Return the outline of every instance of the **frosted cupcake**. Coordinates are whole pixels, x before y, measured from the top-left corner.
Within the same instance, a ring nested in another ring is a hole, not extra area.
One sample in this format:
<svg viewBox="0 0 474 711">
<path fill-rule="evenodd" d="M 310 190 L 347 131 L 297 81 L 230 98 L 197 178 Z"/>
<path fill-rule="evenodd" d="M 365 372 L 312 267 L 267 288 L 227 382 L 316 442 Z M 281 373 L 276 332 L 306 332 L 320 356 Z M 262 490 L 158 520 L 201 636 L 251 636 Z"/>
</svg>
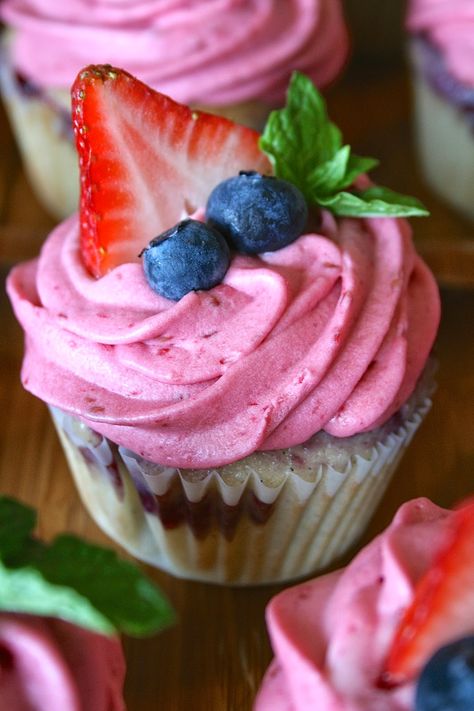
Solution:
<svg viewBox="0 0 474 711">
<path fill-rule="evenodd" d="M 360 173 L 373 167 L 375 160 L 350 155 L 309 78 L 296 74 L 292 80 L 286 109 L 273 113 L 262 136 L 226 120 L 186 108 L 157 93 L 118 68 L 95 66 L 81 72 L 73 88 L 74 119 L 82 176 L 81 212 L 51 233 L 38 260 L 16 267 L 9 277 L 8 291 L 27 338 L 22 377 L 25 387 L 52 406 L 54 419 L 84 502 L 100 525 L 133 554 L 178 576 L 224 583 L 249 584 L 296 578 L 327 565 L 354 543 L 372 514 L 399 459 L 429 407 L 432 383 L 426 366 L 439 322 L 439 297 L 433 277 L 413 248 L 409 224 L 404 219 L 368 216 L 425 214 L 418 201 L 369 183 Z"/>
<path fill-rule="evenodd" d="M 311 708 L 326 711 L 466 711 L 474 707 L 474 601 L 472 590 L 474 563 L 474 503 L 454 512 L 439 508 L 426 499 L 416 499 L 402 506 L 387 530 L 364 548 L 346 568 L 287 590 L 275 597 L 267 608 L 267 620 L 275 657 L 265 677 L 255 703 L 255 711 L 305 711 Z"/>
<path fill-rule="evenodd" d="M 415 111 L 418 151 L 424 175 L 432 188 L 443 198 L 466 216 L 474 219 L 474 46 L 472 40 L 474 29 L 474 7 L 470 0 L 452 0 L 446 3 L 435 0 L 411 0 L 408 6 L 407 27 L 411 36 L 410 49 L 414 75 Z"/>
<path fill-rule="evenodd" d="M 47 546 L 31 536 L 35 523 L 34 511 L 11 499 L 0 496 L 0 708 L 9 711 L 126 711 L 122 693 L 125 674 L 125 662 L 118 634 L 121 629 L 138 636 L 156 631 L 172 621 L 171 609 L 156 589 L 131 564 L 119 561 L 113 553 L 85 543 L 73 536 L 60 536 Z M 121 593 L 125 597 L 118 602 L 117 595 Z"/>
<path fill-rule="evenodd" d="M 131 1 L 110 3 L 106 0 L 70 0 L 64 3 L 45 0 L 4 0 L 0 12 L 6 24 L 13 30 L 4 47 L 3 92 L 32 183 L 47 208 L 57 217 L 69 216 L 76 208 L 78 196 L 77 168 L 70 123 L 70 103 L 69 88 L 79 70 L 90 62 L 109 62 L 125 67 L 151 86 L 181 102 L 202 107 L 248 125 L 261 128 L 271 106 L 281 105 L 291 71 L 297 69 L 306 72 L 320 86 L 325 86 L 338 75 L 347 57 L 348 41 L 339 0 L 288 0 L 284 2 L 255 0 L 153 0 L 149 2 Z"/>
</svg>

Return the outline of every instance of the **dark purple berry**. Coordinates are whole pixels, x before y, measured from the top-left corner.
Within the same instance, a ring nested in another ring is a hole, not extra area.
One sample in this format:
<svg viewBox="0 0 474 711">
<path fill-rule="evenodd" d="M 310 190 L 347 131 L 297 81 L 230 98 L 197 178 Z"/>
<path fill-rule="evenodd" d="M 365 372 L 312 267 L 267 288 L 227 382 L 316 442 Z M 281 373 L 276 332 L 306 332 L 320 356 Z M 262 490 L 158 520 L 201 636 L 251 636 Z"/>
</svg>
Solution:
<svg viewBox="0 0 474 711">
<path fill-rule="evenodd" d="M 152 240 L 142 253 L 145 275 L 149 285 L 155 291 L 166 298 L 177 301 L 191 291 L 209 289 L 221 282 L 228 268 L 230 260 L 229 247 L 221 234 L 210 226 L 195 220 L 187 219 Z"/>
<path fill-rule="evenodd" d="M 472 711 L 474 707 L 474 636 L 469 636 L 458 640 L 439 649 L 430 659 L 420 675 L 416 691 L 415 711 Z"/>
<path fill-rule="evenodd" d="M 237 251 L 250 254 L 254 254 L 277 250 L 289 244 L 302 234 L 306 224 L 308 212 L 306 202 L 300 190 L 292 184 L 279 178 L 261 175 L 255 172 L 241 172 L 238 176 L 225 180 L 214 188 L 208 200 L 206 208 L 206 220 L 223 234 Z"/>
</svg>

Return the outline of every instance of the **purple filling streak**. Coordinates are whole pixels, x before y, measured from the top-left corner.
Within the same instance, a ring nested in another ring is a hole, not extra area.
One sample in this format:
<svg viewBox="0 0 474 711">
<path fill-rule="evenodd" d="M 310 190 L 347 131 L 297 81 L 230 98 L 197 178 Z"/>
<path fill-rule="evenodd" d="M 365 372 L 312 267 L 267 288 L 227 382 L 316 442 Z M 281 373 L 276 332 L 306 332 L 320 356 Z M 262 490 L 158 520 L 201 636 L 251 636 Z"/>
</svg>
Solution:
<svg viewBox="0 0 474 711">
<path fill-rule="evenodd" d="M 56 115 L 56 127 L 59 136 L 72 142 L 74 138 L 72 125 L 71 114 L 62 106 L 55 101 L 44 89 L 21 74 L 17 72 L 15 75 L 16 89 L 23 98 L 27 100 L 39 100 L 44 102 Z"/>
<path fill-rule="evenodd" d="M 29 80 L 23 75 L 17 72 L 15 75 L 15 78 L 17 83 L 17 87 L 22 95 L 26 98 L 40 98 L 42 94 L 41 89 Z"/>
<path fill-rule="evenodd" d="M 119 500 L 124 501 L 124 484 L 120 471 L 120 464 L 124 465 L 132 478 L 138 495 L 145 512 L 159 517 L 165 529 L 174 529 L 182 525 L 187 525 L 198 539 L 204 539 L 216 527 L 229 542 L 234 537 L 238 523 L 244 515 L 254 524 L 264 525 L 273 512 L 274 505 L 261 502 L 252 491 L 245 491 L 237 505 L 233 506 L 227 505 L 215 489 L 209 489 L 199 502 L 189 501 L 177 472 L 171 477 L 169 485 L 163 494 L 155 494 L 151 491 L 143 474 L 142 468 L 160 468 L 142 459 L 128 450 L 119 447 L 84 425 L 79 429 L 67 415 L 62 414 L 60 424 L 73 445 L 77 449 L 88 466 L 99 472 L 114 489 Z"/>
<path fill-rule="evenodd" d="M 436 93 L 444 99 L 457 107 L 465 116 L 471 129 L 474 130 L 474 88 L 464 84 L 451 74 L 447 66 L 443 55 L 431 41 L 425 35 L 418 35 L 416 39 L 417 50 L 420 61 L 422 71 L 427 82 Z"/>
<path fill-rule="evenodd" d="M 104 451 L 92 446 L 76 445 L 78 449 L 88 466 L 92 466 L 108 478 L 114 488 L 119 499 L 124 499 L 124 486 L 123 482 L 116 459 L 118 453 L 109 450 L 110 456 L 104 456 Z"/>
<path fill-rule="evenodd" d="M 242 516 L 246 514 L 252 523 L 263 525 L 269 518 L 273 510 L 273 505 L 264 503 L 258 499 L 253 492 L 245 492 L 237 505 L 233 506 L 226 505 L 217 491 L 210 491 L 198 502 L 191 502 L 187 498 L 177 477 L 168 491 L 164 495 L 156 496 L 157 508 L 157 513 L 163 525 L 167 529 L 177 528 L 181 525 L 188 525 L 197 539 L 204 539 L 214 527 L 218 528 L 227 541 L 231 541 L 235 534 L 237 526 Z"/>
<path fill-rule="evenodd" d="M 232 540 L 241 517 L 245 515 L 255 524 L 265 524 L 273 510 L 273 505 L 262 502 L 251 492 L 245 491 L 237 505 L 231 506 L 225 503 L 219 493 L 214 488 L 208 490 L 199 502 L 189 501 L 177 472 L 173 473 L 164 494 L 153 494 L 142 472 L 152 469 L 155 477 L 160 477 L 159 467 L 148 462 L 126 448 L 119 447 L 118 454 L 122 459 L 133 481 L 143 507 L 147 513 L 158 516 L 164 528 L 169 530 L 184 525 L 188 525 L 197 539 L 204 539 L 214 528 L 218 529 L 227 540 Z"/>
</svg>

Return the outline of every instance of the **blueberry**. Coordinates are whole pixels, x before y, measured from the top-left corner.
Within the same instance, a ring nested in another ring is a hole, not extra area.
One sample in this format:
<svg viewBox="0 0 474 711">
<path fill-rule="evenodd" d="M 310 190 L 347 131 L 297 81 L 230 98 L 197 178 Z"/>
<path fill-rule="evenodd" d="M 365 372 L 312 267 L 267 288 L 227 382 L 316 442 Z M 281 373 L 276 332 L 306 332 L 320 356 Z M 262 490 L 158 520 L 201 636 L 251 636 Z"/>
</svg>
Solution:
<svg viewBox="0 0 474 711">
<path fill-rule="evenodd" d="M 255 172 L 242 172 L 237 176 L 226 180 L 216 186 L 209 197 L 206 208 L 206 220 L 222 233 L 237 251 L 252 254 L 277 250 L 289 244 L 302 234 L 306 224 L 308 211 L 304 197 L 297 187 L 286 181 L 273 177 L 261 175 Z"/>
<path fill-rule="evenodd" d="M 419 679 L 416 694 L 416 711 L 472 711 L 474 707 L 474 636 L 470 636 L 458 640 L 439 649 L 431 658 L 423 670 Z"/>
<path fill-rule="evenodd" d="M 229 248 L 223 236 L 212 227 L 196 220 L 188 219 L 179 223 L 151 241 L 139 256 L 143 256 L 143 266 L 148 283 L 154 291 L 171 300 L 178 300 L 191 291 L 209 289 L 221 282 L 228 268 L 230 260 Z"/>
</svg>

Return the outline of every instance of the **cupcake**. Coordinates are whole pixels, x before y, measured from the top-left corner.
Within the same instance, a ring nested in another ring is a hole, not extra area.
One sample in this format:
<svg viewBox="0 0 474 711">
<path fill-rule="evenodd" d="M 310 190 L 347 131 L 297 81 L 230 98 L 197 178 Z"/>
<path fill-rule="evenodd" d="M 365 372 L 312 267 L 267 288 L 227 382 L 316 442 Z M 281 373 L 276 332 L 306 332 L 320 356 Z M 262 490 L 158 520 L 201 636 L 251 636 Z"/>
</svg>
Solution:
<svg viewBox="0 0 474 711">
<path fill-rule="evenodd" d="M 435 0 L 411 0 L 408 6 L 407 27 L 411 37 L 410 50 L 412 63 L 415 105 L 416 134 L 419 157 L 424 176 L 435 192 L 467 217 L 474 219 L 474 48 L 472 40 L 474 29 L 474 9 L 471 0 L 452 0 L 446 3 Z"/>
<path fill-rule="evenodd" d="M 79 70 L 90 62 L 109 62 L 124 66 L 148 84 L 179 101 L 225 115 L 241 123 L 261 128 L 270 107 L 281 105 L 292 68 L 304 71 L 320 86 L 326 86 L 340 71 L 348 54 L 348 40 L 339 0 L 289 0 L 285 2 L 250 0 L 160 0 L 111 3 L 107 0 L 70 0 L 64 3 L 42 0 L 3 0 L 0 13 L 10 32 L 5 39 L 3 62 L 3 94 L 32 184 L 49 211 L 61 219 L 76 210 L 78 194 L 77 168 L 70 123 L 70 103 L 69 88 Z"/>
<path fill-rule="evenodd" d="M 86 543 L 75 537 L 62 535 L 46 546 L 31 536 L 35 521 L 34 511 L 11 499 L 0 496 L 0 708 L 9 711 L 125 711 L 122 689 L 125 676 L 125 662 L 118 634 L 121 629 L 138 636 L 156 631 L 172 621 L 171 607 L 158 592 L 132 564 L 119 561 L 113 553 Z M 124 596 L 121 602 L 116 601 L 119 590 Z"/>
<path fill-rule="evenodd" d="M 41 617 L 37 615 L 0 612 L 0 670 L 0 707 L 6 711 L 22 711 L 27 708 L 39 711 L 124 711 L 123 686 L 125 674 L 125 661 L 119 641 L 52 617 Z"/>
<path fill-rule="evenodd" d="M 361 173 L 373 167 L 375 160 L 353 155 L 329 119 L 322 98 L 306 76 L 294 74 L 285 108 L 273 113 L 262 136 L 222 118 L 190 110 L 153 91 L 121 69 L 95 65 L 80 73 L 73 88 L 73 111 L 82 180 L 81 212 L 54 229 L 37 259 L 14 268 L 7 285 L 14 309 L 27 337 L 22 376 L 24 386 L 51 406 L 56 426 L 84 503 L 102 528 L 134 555 L 178 576 L 220 583 L 253 584 L 297 578 L 327 565 L 354 543 L 374 511 L 394 468 L 429 407 L 432 381 L 429 357 L 439 321 L 439 296 L 433 277 L 413 248 L 409 224 L 403 218 L 379 216 L 425 214 L 417 200 L 371 184 Z"/>
<path fill-rule="evenodd" d="M 312 708 L 324 711 L 468 711 L 474 707 L 474 503 L 453 512 L 440 508 L 422 497 L 403 505 L 388 528 L 360 552 L 346 568 L 284 591 L 272 600 L 267 610 L 267 620 L 275 657 L 265 677 L 254 706 L 255 711 L 305 711 Z"/>
</svg>

